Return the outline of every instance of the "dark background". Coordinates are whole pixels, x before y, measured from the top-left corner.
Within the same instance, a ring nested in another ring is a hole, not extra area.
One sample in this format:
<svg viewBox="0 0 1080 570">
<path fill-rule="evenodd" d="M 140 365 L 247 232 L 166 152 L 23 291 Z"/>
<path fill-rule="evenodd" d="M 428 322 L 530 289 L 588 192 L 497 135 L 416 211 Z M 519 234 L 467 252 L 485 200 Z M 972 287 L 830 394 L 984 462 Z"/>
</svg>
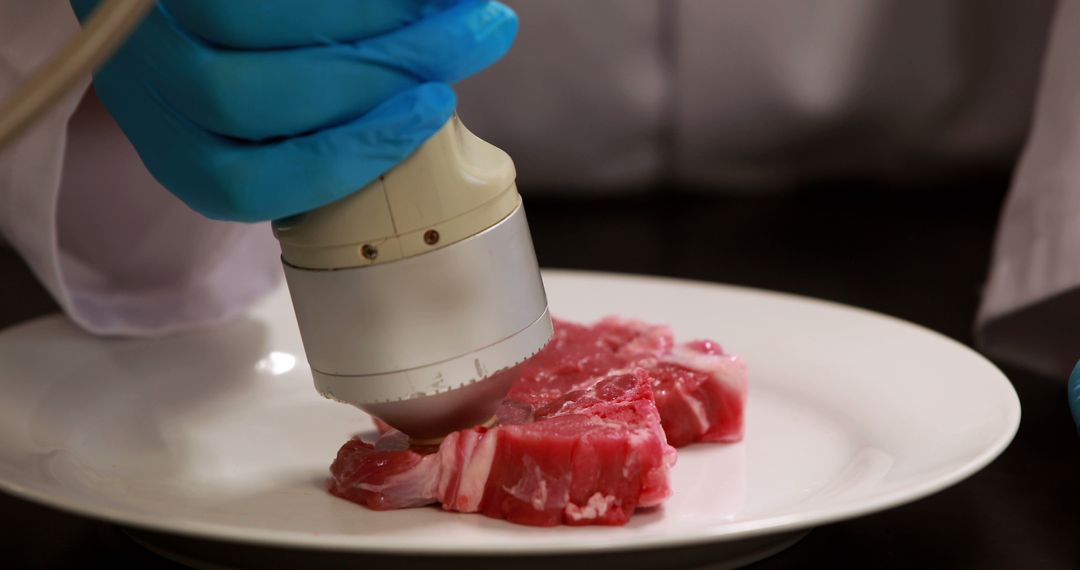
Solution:
<svg viewBox="0 0 1080 570">
<path fill-rule="evenodd" d="M 834 182 L 777 194 L 722 196 L 672 188 L 612 199 L 525 196 L 537 251 L 542 266 L 663 275 L 752 286 L 814 296 L 868 308 L 919 323 L 971 345 L 975 313 L 988 265 L 994 230 L 1009 179 L 1007 173 L 941 188 L 881 188 L 861 182 Z M 931 497 L 885 512 L 818 528 L 791 549 L 752 567 L 765 570 L 821 566 L 837 568 L 1080 568 L 1080 443 L 1068 413 L 1064 378 L 1044 378 L 1003 365 L 1023 404 L 1023 421 L 1015 441 L 996 462 L 968 480 Z M 0 541 L 8 567 L 66 567 L 131 563 L 146 567 L 176 567 L 139 547 L 115 526 L 47 509 L 0 494 Z M 57 310 L 14 253 L 0 249 L 0 327 Z"/>
</svg>

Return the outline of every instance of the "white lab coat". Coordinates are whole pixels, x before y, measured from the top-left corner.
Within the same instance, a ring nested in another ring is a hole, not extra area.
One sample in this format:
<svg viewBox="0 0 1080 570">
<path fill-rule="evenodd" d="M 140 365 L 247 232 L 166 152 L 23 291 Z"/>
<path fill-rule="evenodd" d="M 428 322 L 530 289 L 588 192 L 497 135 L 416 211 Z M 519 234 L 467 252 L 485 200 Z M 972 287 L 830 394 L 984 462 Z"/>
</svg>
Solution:
<svg viewBox="0 0 1080 570">
<path fill-rule="evenodd" d="M 281 282 L 277 245 L 266 224 L 252 225 L 216 222 L 197 215 L 165 191 L 149 175 L 121 131 L 93 97 L 75 111 L 90 78 L 45 119 L 0 154 L 0 227 L 4 240 L 17 250 L 63 309 L 78 324 L 91 332 L 109 335 L 158 335 L 231 319 Z M 79 26 L 67 0 L 0 0 L 0 94 L 6 94 L 77 31 Z"/>
<path fill-rule="evenodd" d="M 505 61 L 460 86 L 462 114 L 472 130 L 512 152 L 524 187 L 557 187 L 594 192 L 626 191 L 672 176 L 690 186 L 768 189 L 814 176 L 867 175 L 913 182 L 939 180 L 1008 161 L 1024 148 L 1004 214 L 977 323 L 989 350 L 1043 372 L 1061 374 L 1080 353 L 1080 335 L 1047 344 L 1022 317 L 1027 311 L 1069 301 L 1068 292 L 1080 290 L 1080 223 L 1080 192 L 1070 191 L 1080 178 L 1080 73 L 1071 58 L 1080 51 L 1080 0 L 1017 2 L 1002 0 L 910 3 L 903 0 L 510 0 L 523 19 L 518 44 Z M 159 334 L 231 318 L 279 283 L 281 269 L 267 224 L 246 225 L 208 221 L 191 212 L 152 181 L 113 122 L 91 97 L 76 109 L 80 94 L 75 94 L 0 157 L 0 230 L 75 322 L 99 334 Z M 0 97 L 7 93 L 78 28 L 66 0 L 0 0 Z"/>
</svg>

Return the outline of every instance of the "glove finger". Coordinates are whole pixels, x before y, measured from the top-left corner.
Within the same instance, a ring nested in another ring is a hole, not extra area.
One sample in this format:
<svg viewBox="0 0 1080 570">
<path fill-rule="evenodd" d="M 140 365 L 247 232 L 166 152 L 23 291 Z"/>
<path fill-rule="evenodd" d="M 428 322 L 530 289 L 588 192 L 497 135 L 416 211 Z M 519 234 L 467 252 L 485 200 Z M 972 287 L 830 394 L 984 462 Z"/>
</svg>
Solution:
<svg viewBox="0 0 1080 570">
<path fill-rule="evenodd" d="M 436 83 L 424 84 L 392 97 L 360 119 L 341 126 L 301 137 L 264 144 L 236 141 L 203 130 L 172 109 L 142 81 L 108 81 L 97 93 L 109 107 L 121 106 L 137 111 L 117 118 L 153 177 L 193 209 L 210 218 L 251 222 L 281 218 L 317 208 L 360 189 L 397 164 L 433 135 L 453 115 L 456 99 L 449 86 Z"/>
<path fill-rule="evenodd" d="M 355 45 L 355 53 L 365 60 L 403 69 L 419 77 L 449 83 L 457 82 L 482 70 L 496 62 L 510 49 L 518 30 L 518 20 L 514 11 L 500 2 L 480 1 L 467 3 L 424 19 L 409 27 Z"/>
<path fill-rule="evenodd" d="M 153 11 L 128 43 L 99 76 L 114 67 L 136 74 L 149 84 L 171 107 L 207 131 L 251 142 L 293 136 L 343 124 L 362 116 L 388 98 L 427 81 L 454 82 L 489 65 L 507 52 L 518 26 L 513 12 L 496 2 L 469 2 L 410 26 L 363 42 L 287 50 L 222 50 L 183 33 L 162 12 Z"/>
<path fill-rule="evenodd" d="M 162 0 L 165 9 L 185 30 L 213 44 L 232 48 L 259 49 L 322 45 L 360 40 L 392 31 L 459 4 L 464 0 L 227 0 Z"/>
<path fill-rule="evenodd" d="M 277 219 L 308 211 L 346 196 L 365 186 L 404 160 L 439 130 L 452 116 L 456 107 L 456 97 L 450 86 L 440 83 L 427 83 L 389 99 L 367 115 L 353 122 L 307 136 L 288 139 L 276 144 L 252 149 L 232 180 L 248 178 L 238 188 L 239 203 L 258 220 Z M 271 194 L 260 190 L 272 184 L 292 190 L 285 193 Z M 316 173 L 317 184 L 312 184 L 312 173 Z"/>
</svg>

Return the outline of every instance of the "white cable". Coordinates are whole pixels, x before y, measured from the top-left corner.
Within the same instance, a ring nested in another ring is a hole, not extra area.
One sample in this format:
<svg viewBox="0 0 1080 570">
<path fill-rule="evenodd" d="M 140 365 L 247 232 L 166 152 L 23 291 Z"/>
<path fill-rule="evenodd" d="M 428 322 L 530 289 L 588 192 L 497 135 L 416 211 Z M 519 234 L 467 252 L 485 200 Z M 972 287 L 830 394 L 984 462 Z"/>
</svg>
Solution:
<svg viewBox="0 0 1080 570">
<path fill-rule="evenodd" d="M 55 104 L 83 77 L 91 73 L 108 59 L 116 49 L 120 47 L 154 4 L 154 0 L 104 0 L 82 27 L 82 31 L 27 81 L 17 88 L 14 93 L 0 104 L 0 149 L 2 149 Z"/>
</svg>

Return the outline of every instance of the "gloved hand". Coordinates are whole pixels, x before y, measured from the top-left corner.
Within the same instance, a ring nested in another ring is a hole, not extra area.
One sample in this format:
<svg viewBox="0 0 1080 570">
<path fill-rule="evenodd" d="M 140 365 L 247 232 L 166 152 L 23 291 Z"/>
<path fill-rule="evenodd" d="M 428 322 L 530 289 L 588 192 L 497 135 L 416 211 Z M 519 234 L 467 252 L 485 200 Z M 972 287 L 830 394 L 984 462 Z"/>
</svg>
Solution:
<svg viewBox="0 0 1080 570">
<path fill-rule="evenodd" d="M 192 208 L 211 218 L 252 222 L 280 218 L 313 209 L 358 190 L 407 157 L 451 117 L 457 101 L 449 85 L 491 65 L 509 49 L 518 28 L 515 14 L 498 2 L 466 0 L 160 0 L 133 36 L 93 78 L 97 94 L 129 138 L 153 177 Z M 71 0 L 79 18 L 88 17 L 98 0 Z"/>
<path fill-rule="evenodd" d="M 1073 418 L 1076 423 L 1078 428 L 1078 432 L 1080 432 L 1080 361 L 1078 361 L 1070 375 L 1068 386 L 1068 390 L 1069 402 Z"/>
</svg>

